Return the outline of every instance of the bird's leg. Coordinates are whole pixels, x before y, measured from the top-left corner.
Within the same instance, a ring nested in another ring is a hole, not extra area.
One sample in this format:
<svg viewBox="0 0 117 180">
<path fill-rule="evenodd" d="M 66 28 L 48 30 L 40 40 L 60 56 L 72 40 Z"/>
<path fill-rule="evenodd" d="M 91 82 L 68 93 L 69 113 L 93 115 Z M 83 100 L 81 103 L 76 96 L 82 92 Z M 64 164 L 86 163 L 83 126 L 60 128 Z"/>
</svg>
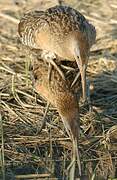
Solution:
<svg viewBox="0 0 117 180">
<path fill-rule="evenodd" d="M 72 160 L 70 164 L 67 169 L 67 171 L 71 172 L 69 174 L 70 180 L 74 179 L 72 180 L 74 180 L 75 171 L 75 167 L 76 161 L 77 160 L 78 167 L 79 171 L 79 176 L 81 176 L 81 165 L 79 153 L 77 141 L 76 137 L 75 140 L 73 137 L 72 139 L 72 143 L 73 141 L 72 148 L 73 146 L 72 150 L 73 148 L 73 153 Z"/>
<path fill-rule="evenodd" d="M 74 141 L 71 142 L 73 142 L 72 147 L 72 159 L 68 167 L 67 168 L 67 172 L 69 179 L 70 180 L 74 180 L 75 176 L 75 172 L 76 158 L 76 152 L 74 144 Z"/>
<path fill-rule="evenodd" d="M 81 176 L 81 168 L 80 157 L 78 148 L 77 139 L 78 138 L 74 138 L 70 127 L 69 126 L 66 121 L 63 121 L 64 125 L 66 129 L 67 133 L 71 139 L 72 143 L 72 151 L 73 149 L 72 153 L 73 155 L 72 156 L 72 160 L 68 167 L 67 168 L 67 172 L 70 172 L 66 174 L 69 174 L 70 180 L 74 180 L 75 173 L 75 169 L 76 161 L 77 160 L 79 172 L 79 176 Z"/>
<path fill-rule="evenodd" d="M 75 167 L 76 155 L 75 154 L 76 152 L 74 148 L 74 144 L 72 149 L 73 151 L 72 150 L 73 157 L 72 155 L 72 160 L 67 168 L 67 172 L 66 173 L 69 178 L 69 180 L 74 180 L 75 172 Z M 69 125 L 67 121 L 63 120 L 63 118 L 62 118 L 64 126 L 68 135 L 71 139 L 72 143 L 73 141 L 72 142 L 73 137 L 70 126 Z"/>
<path fill-rule="evenodd" d="M 74 86 L 80 76 L 80 72 L 78 72 L 73 81 L 71 85 L 71 88 Z"/>
<path fill-rule="evenodd" d="M 74 68 L 67 65 L 65 65 L 61 64 L 61 67 L 66 70 L 71 71 L 75 71 L 75 69 Z"/>
<path fill-rule="evenodd" d="M 50 84 L 51 78 L 52 68 L 52 64 L 50 63 L 49 62 L 48 73 L 48 78 Z"/>
<path fill-rule="evenodd" d="M 79 150 L 77 142 L 77 139 L 75 139 L 74 141 L 73 139 L 73 143 L 76 153 L 77 161 L 79 172 L 79 176 L 83 175 L 81 173 L 81 166 L 80 157 Z"/>
<path fill-rule="evenodd" d="M 78 143 L 79 131 L 79 126 L 78 122 L 79 120 L 78 116 L 76 119 L 76 116 L 79 114 L 76 114 L 75 117 L 75 120 L 73 117 L 72 121 L 69 121 L 69 119 L 67 119 L 63 116 L 61 116 L 62 118 L 62 120 L 64 124 L 65 130 L 66 128 L 67 133 L 69 136 L 72 142 L 72 158 L 70 163 L 68 167 L 67 168 L 67 175 L 69 175 L 70 179 L 70 180 L 74 180 L 75 173 L 75 169 L 76 161 L 77 160 L 79 172 L 80 177 L 81 175 L 81 169 L 80 158 L 78 149 L 78 145 L 77 141 Z"/>
<path fill-rule="evenodd" d="M 54 67 L 58 72 L 62 78 L 64 81 L 65 79 L 65 78 L 64 74 L 54 61 L 55 60 L 51 59 L 49 61 Z"/>
<path fill-rule="evenodd" d="M 69 180 L 74 180 L 75 178 L 75 172 L 76 158 L 75 150 L 73 147 L 73 151 L 72 154 L 73 152 L 72 160 L 70 164 L 67 169 L 67 170 L 69 173 L 68 174 Z"/>
<path fill-rule="evenodd" d="M 43 117 L 41 127 L 38 129 L 36 134 L 39 134 L 41 132 L 45 125 L 46 121 L 46 117 L 50 104 L 48 101 L 47 103 Z"/>
</svg>

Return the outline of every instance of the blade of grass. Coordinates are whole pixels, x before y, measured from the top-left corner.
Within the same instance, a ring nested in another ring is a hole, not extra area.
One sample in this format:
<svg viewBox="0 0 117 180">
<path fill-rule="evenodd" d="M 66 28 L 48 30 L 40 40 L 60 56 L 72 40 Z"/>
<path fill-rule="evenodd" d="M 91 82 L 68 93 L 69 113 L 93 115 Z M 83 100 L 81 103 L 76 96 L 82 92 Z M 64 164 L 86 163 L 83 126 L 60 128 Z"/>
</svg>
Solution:
<svg viewBox="0 0 117 180">
<path fill-rule="evenodd" d="M 3 126 L 2 117 L 0 113 L 0 124 L 1 138 L 1 144 L 0 155 L 1 169 L 2 175 L 2 179 L 5 180 L 5 167 L 4 154 L 4 141 L 3 130 Z"/>
</svg>

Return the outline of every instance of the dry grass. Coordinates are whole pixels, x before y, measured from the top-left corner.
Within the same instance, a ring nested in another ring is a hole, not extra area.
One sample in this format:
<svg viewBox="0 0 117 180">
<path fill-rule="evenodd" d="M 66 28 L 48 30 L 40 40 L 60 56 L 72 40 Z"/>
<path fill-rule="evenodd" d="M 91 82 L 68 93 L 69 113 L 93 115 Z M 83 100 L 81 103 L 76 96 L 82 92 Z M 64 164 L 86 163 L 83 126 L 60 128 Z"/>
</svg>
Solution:
<svg viewBox="0 0 117 180">
<path fill-rule="evenodd" d="M 41 125 L 41 121 L 43 117 L 46 105 L 46 103 L 39 95 L 34 92 L 30 78 L 29 66 L 34 57 L 33 53 L 29 50 L 22 46 L 18 40 L 17 33 L 17 24 L 18 20 L 26 9 L 29 9 L 38 2 L 35 0 L 31 2 L 23 0 L 19 1 L 7 1 L 2 0 L 0 4 L 0 98 L 1 115 L 0 124 L 1 146 L 0 156 L 1 158 L 1 179 L 49 179 L 53 180 L 58 179 L 62 180 L 66 179 L 66 168 L 70 161 L 71 153 L 71 142 L 66 134 L 62 123 L 58 114 L 54 108 L 50 107 L 46 117 L 47 118 L 47 122 L 46 126 L 38 136 L 36 133 L 38 129 Z M 117 13 L 117 4 L 116 0 L 103 0 L 98 0 L 94 1 L 88 0 L 84 0 L 80 1 L 69 1 L 74 7 L 78 9 L 96 26 L 97 32 L 97 40 L 96 44 L 92 49 L 91 55 L 87 72 L 89 78 L 91 82 L 91 98 L 94 111 L 90 114 L 87 109 L 80 103 L 81 123 L 81 130 L 82 128 L 79 147 L 80 146 L 82 160 L 83 173 L 93 180 L 109 179 L 117 178 L 117 97 Z M 19 2 L 19 4 L 15 4 L 15 2 Z"/>
</svg>

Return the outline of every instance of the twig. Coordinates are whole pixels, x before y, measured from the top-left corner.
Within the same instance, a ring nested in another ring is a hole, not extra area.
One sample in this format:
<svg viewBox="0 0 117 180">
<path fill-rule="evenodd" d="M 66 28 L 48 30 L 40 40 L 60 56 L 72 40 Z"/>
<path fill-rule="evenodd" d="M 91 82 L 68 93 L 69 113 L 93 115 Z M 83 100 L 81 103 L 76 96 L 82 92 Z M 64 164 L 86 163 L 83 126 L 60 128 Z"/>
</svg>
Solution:
<svg viewBox="0 0 117 180">
<path fill-rule="evenodd" d="M 8 20 L 14 22 L 12 23 L 18 24 L 19 22 L 19 20 L 15 18 L 10 16 L 10 15 L 5 14 L 1 12 L 0 13 L 0 17 L 1 17 Z"/>
<path fill-rule="evenodd" d="M 48 101 L 47 103 L 44 114 L 42 121 L 41 127 L 37 130 L 37 134 L 39 134 L 42 130 L 44 126 L 45 126 L 47 113 L 49 109 L 50 103 Z"/>
<path fill-rule="evenodd" d="M 26 175 L 16 175 L 15 178 L 18 179 L 26 179 L 39 178 L 45 178 L 50 177 L 50 174 L 28 174 Z"/>
<path fill-rule="evenodd" d="M 0 155 L 0 160 L 2 172 L 2 176 L 3 180 L 5 180 L 5 167 L 4 154 L 4 141 L 3 130 L 3 126 L 2 117 L 0 113 L 0 124 L 1 138 L 1 142 L 2 140 L 1 145 L 1 146 L 0 150 L 1 148 L 0 152 L 1 150 Z"/>
</svg>

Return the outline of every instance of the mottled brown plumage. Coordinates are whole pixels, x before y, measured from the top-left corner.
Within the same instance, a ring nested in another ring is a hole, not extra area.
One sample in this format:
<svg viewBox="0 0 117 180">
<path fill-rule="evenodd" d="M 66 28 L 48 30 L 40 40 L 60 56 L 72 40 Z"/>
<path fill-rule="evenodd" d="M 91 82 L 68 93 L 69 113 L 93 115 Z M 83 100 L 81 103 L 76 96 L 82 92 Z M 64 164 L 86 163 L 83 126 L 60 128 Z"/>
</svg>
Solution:
<svg viewBox="0 0 117 180">
<path fill-rule="evenodd" d="M 75 162 L 76 158 L 77 158 L 79 170 L 79 174 L 81 175 L 81 168 L 79 155 L 78 150 L 78 144 L 80 128 L 79 109 L 79 101 L 81 89 L 81 82 L 80 77 L 76 84 L 71 89 L 71 84 L 77 72 L 75 71 L 68 73 L 68 71 L 63 69 L 65 75 L 66 81 L 64 81 L 58 72 L 54 68 L 52 72 L 50 82 L 47 77 L 48 73 L 48 65 L 44 63 L 43 62 L 42 60 L 38 60 L 36 64 L 34 61 L 33 69 L 33 73 L 35 81 L 34 86 L 36 91 L 56 108 L 63 122 L 67 132 L 71 139 L 73 144 L 73 162 L 74 166 L 75 166 Z M 72 174 L 75 169 L 75 167 L 74 167 L 72 171 Z"/>
<path fill-rule="evenodd" d="M 36 11 L 30 12 L 24 15 L 19 24 L 18 30 L 21 39 L 24 44 L 32 48 L 40 49 L 48 51 L 53 53 L 59 56 L 63 59 L 66 59 L 70 61 L 76 61 L 80 70 L 82 83 L 83 95 L 84 99 L 86 99 L 86 77 L 85 77 L 87 62 L 89 55 L 90 48 L 93 44 L 95 42 L 96 32 L 94 27 L 87 21 L 83 15 L 74 9 L 70 7 L 64 6 L 57 6 L 50 8 L 45 11 Z"/>
</svg>

